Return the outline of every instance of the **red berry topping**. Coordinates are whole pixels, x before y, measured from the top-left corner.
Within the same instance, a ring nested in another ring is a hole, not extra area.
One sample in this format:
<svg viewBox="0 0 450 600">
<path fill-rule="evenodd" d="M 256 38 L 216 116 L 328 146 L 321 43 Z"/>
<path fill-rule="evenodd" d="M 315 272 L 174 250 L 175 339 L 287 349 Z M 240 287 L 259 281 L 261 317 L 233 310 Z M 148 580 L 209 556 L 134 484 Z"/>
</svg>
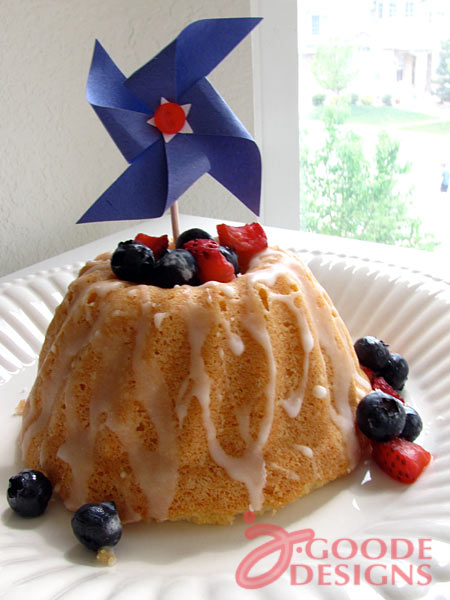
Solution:
<svg viewBox="0 0 450 600">
<path fill-rule="evenodd" d="M 386 442 L 372 442 L 373 456 L 375 461 L 385 473 L 399 482 L 406 484 L 410 484 L 417 480 L 422 471 L 430 462 L 432 455 L 419 445 L 407 440 L 401 438 L 397 438 Z"/>
<path fill-rule="evenodd" d="M 143 233 L 136 234 L 135 241 L 148 247 L 151 248 L 156 259 L 158 259 L 168 248 L 169 244 L 169 240 L 168 235 L 164 235 L 159 237 L 150 236 Z"/>
<path fill-rule="evenodd" d="M 404 404 L 404 399 L 395 391 L 393 387 L 389 385 L 383 377 L 374 377 L 371 382 L 373 390 L 380 390 L 396 398 Z"/>
<path fill-rule="evenodd" d="M 184 249 L 189 251 L 196 259 L 198 266 L 198 274 L 201 284 L 210 281 L 216 281 L 224 283 L 230 282 L 235 276 L 234 267 L 221 253 L 219 244 L 215 240 L 203 239 L 194 239 L 183 245 Z"/>
<path fill-rule="evenodd" d="M 217 230 L 219 238 L 220 244 L 232 248 L 237 253 L 241 272 L 245 272 L 252 257 L 263 250 L 268 246 L 267 238 L 263 228 L 260 224 L 255 222 L 255 223 L 235 227 L 224 224 L 217 225 Z"/>
<path fill-rule="evenodd" d="M 373 384 L 372 383 L 374 376 L 374 372 L 370 369 L 367 367 L 360 365 L 361 369 L 364 371 L 368 378 L 371 384 Z"/>
</svg>

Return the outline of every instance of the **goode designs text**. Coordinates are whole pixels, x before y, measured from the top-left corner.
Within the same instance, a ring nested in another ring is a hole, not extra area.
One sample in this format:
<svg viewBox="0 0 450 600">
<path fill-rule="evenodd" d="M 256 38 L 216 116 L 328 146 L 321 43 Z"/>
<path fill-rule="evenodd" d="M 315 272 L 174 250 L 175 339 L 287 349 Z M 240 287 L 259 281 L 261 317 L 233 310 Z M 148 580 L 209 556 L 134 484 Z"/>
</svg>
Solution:
<svg viewBox="0 0 450 600">
<path fill-rule="evenodd" d="M 300 586 L 312 583 L 316 585 L 331 586 L 359 585 L 365 583 L 374 586 L 393 585 L 397 584 L 427 586 L 433 581 L 430 573 L 432 540 L 425 538 L 414 539 L 394 538 L 387 540 L 375 537 L 357 541 L 350 538 L 341 538 L 334 540 L 316 536 L 313 529 L 305 529 L 288 532 L 282 527 L 267 523 L 262 523 L 249 526 L 244 534 L 250 541 L 260 536 L 268 536 L 272 539 L 260 545 L 245 556 L 238 566 L 235 576 L 238 585 L 247 589 L 255 589 L 263 587 L 275 581 L 288 571 L 291 585 Z M 279 556 L 268 570 L 253 575 L 249 574 L 261 561 L 273 555 Z M 302 555 L 303 560 L 296 560 L 293 550 Z M 249 522 L 255 517 L 247 512 L 245 519 Z"/>
</svg>

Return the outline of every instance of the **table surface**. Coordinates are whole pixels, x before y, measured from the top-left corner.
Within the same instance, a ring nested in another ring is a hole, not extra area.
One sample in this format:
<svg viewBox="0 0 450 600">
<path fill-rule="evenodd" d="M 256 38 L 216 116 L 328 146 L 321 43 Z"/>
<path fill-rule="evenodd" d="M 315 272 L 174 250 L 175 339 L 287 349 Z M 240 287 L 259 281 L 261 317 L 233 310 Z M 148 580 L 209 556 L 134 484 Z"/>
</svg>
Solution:
<svg viewBox="0 0 450 600">
<path fill-rule="evenodd" d="M 438 280 L 450 282 L 450 271 L 447 258 L 441 254 L 360 241 L 272 227 L 264 227 L 271 245 L 277 245 L 299 251 L 303 250 L 311 252 L 315 251 L 365 259 L 405 268 L 431 276 Z M 137 222 L 132 226 L 97 240 L 7 275 L 0 278 L 0 284 L 41 271 L 92 259 L 102 252 L 114 249 L 120 241 L 134 238 L 137 233 L 141 232 L 156 236 L 171 233 L 170 217 L 167 213 L 162 218 Z M 180 215 L 180 227 L 181 231 L 194 227 L 199 227 L 214 234 L 218 220 L 188 215 Z M 225 221 L 229 224 L 238 225 L 242 224 Z"/>
</svg>

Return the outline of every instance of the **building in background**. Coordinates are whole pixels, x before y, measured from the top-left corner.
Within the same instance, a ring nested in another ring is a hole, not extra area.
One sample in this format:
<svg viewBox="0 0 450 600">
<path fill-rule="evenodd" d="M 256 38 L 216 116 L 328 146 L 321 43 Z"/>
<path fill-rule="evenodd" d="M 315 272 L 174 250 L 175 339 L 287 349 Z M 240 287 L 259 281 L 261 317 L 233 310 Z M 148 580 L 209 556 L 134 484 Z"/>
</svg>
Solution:
<svg viewBox="0 0 450 600">
<path fill-rule="evenodd" d="M 378 100 L 389 94 L 395 102 L 408 103 L 412 101 L 430 101 L 433 87 L 433 78 L 439 59 L 441 41 L 450 38 L 450 0 L 343 0 L 339 2 L 332 0 L 299 0 L 298 5 L 299 22 L 300 86 L 314 94 L 320 90 L 311 73 L 311 66 L 318 47 L 335 41 L 355 47 L 356 75 L 348 91 Z"/>
</svg>

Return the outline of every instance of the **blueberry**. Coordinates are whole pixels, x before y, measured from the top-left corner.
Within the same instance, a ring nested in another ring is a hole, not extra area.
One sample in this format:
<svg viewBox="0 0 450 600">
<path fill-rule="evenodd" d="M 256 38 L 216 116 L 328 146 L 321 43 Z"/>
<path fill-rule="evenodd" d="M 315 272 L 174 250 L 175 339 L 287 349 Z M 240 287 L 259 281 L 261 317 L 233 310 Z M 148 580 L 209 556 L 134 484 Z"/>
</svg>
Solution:
<svg viewBox="0 0 450 600">
<path fill-rule="evenodd" d="M 196 239 L 213 239 L 213 237 L 207 232 L 199 228 L 192 228 L 181 233 L 178 237 L 176 241 L 176 249 L 181 248 L 189 241 Z"/>
<path fill-rule="evenodd" d="M 103 547 L 116 545 L 120 539 L 122 534 L 122 525 L 114 502 L 103 502 L 101 503 L 89 503 L 82 506 L 72 516 L 71 523 L 74 534 L 81 543 L 89 549 L 96 551 Z"/>
<path fill-rule="evenodd" d="M 148 247 L 132 240 L 119 243 L 111 258 L 111 267 L 115 275 L 122 280 L 138 283 L 148 283 L 151 278 L 153 269 L 155 262 L 153 251 Z"/>
<path fill-rule="evenodd" d="M 394 389 L 399 390 L 403 389 L 406 380 L 409 372 L 409 367 L 405 358 L 399 354 L 395 353 L 391 353 L 388 359 L 386 366 L 382 369 L 380 373 L 384 378 Z"/>
<path fill-rule="evenodd" d="M 399 437 L 400 437 L 412 442 L 418 437 L 422 430 L 423 426 L 422 420 L 420 416 L 415 409 L 409 406 L 405 406 L 406 418 L 405 424 L 403 429 Z"/>
<path fill-rule="evenodd" d="M 367 367 L 373 371 L 378 372 L 386 366 L 390 353 L 387 345 L 380 340 L 372 336 L 366 336 L 355 341 L 354 348 L 361 365 Z"/>
<path fill-rule="evenodd" d="M 356 415 L 357 423 L 362 433 L 372 440 L 380 442 L 384 442 L 399 436 L 405 426 L 406 418 L 406 414 L 403 403 L 392 396 L 378 390 L 371 393 L 363 398 L 360 402 L 357 407 Z"/>
<path fill-rule="evenodd" d="M 152 276 L 152 283 L 157 286 L 164 288 L 171 288 L 177 285 L 195 285 L 199 284 L 197 276 L 198 267 L 195 259 L 189 251 L 181 249 L 170 250 L 157 261 Z"/>
<path fill-rule="evenodd" d="M 29 469 L 20 472 L 9 479 L 9 484 L 7 492 L 7 500 L 11 508 L 17 513 L 23 517 L 35 517 L 41 515 L 45 510 L 52 494 L 52 486 L 50 481 L 44 474 L 39 471 Z"/>
<path fill-rule="evenodd" d="M 239 272 L 238 257 L 236 252 L 231 248 L 223 246 L 219 246 L 221 247 L 219 249 L 221 253 L 226 259 L 229 262 L 233 265 L 236 276 Z"/>
</svg>

